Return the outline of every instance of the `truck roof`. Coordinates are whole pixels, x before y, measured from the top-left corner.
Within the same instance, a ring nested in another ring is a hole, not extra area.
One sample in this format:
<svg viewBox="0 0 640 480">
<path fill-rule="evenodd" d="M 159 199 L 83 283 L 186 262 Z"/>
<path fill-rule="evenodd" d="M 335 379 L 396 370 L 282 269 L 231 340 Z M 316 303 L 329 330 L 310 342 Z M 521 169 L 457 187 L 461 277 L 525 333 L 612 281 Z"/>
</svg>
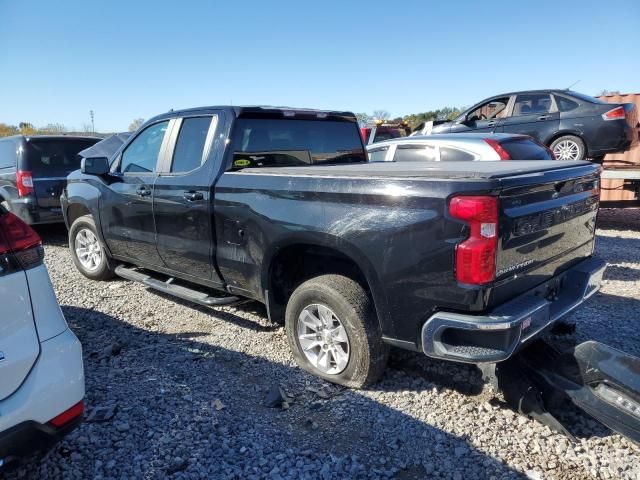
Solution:
<svg viewBox="0 0 640 480">
<path fill-rule="evenodd" d="M 331 117 L 346 120 L 355 121 L 355 117 L 354 113 L 347 111 L 324 110 L 307 108 L 276 106 L 257 105 L 253 106 L 239 106 L 221 105 L 219 106 L 208 106 L 174 110 L 158 115 L 149 120 L 149 122 L 176 116 L 182 116 L 186 114 L 195 114 L 208 113 L 215 110 L 221 110 L 226 111 L 236 117 L 249 114 L 266 115 L 281 115 L 284 117 L 300 115 L 311 116 Z"/>
</svg>

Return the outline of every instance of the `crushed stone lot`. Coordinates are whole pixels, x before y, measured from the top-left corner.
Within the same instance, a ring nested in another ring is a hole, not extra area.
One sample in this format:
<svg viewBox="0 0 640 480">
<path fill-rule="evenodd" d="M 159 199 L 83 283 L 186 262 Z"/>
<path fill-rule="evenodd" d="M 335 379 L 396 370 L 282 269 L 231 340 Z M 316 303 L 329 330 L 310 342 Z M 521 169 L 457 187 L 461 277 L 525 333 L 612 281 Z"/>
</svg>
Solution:
<svg viewBox="0 0 640 480">
<path fill-rule="evenodd" d="M 257 303 L 212 310 L 172 299 L 125 280 L 89 282 L 76 271 L 68 251 L 64 228 L 40 228 L 46 247 L 46 261 L 63 313 L 83 344 L 87 393 L 87 421 L 43 458 L 33 459 L 5 474 L 6 478 L 248 478 L 317 478 L 322 480 L 351 478 L 552 479 L 640 479 L 640 448 L 570 407 L 563 418 L 569 421 L 577 443 L 507 409 L 488 387 L 483 388 L 479 371 L 474 367 L 432 360 L 418 354 L 394 351 L 387 372 L 380 383 L 364 392 L 333 387 L 301 371 L 291 360 L 283 327 L 268 322 L 264 308 Z M 640 357 L 640 210 L 601 210 L 596 253 L 609 262 L 602 290 L 572 316 L 578 327 L 568 338 L 580 341 L 595 339 Z M 267 397 L 279 406 L 266 407 Z"/>
</svg>

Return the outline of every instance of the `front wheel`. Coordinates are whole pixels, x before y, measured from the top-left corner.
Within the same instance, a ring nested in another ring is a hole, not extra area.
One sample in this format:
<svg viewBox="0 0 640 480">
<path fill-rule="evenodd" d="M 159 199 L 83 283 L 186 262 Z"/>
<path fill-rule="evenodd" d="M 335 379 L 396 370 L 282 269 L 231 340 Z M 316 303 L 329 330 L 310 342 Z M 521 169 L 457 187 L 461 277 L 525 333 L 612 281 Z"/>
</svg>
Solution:
<svg viewBox="0 0 640 480">
<path fill-rule="evenodd" d="M 583 141 L 579 137 L 571 135 L 567 135 L 557 138 L 550 146 L 550 148 L 553 152 L 557 160 L 581 160 L 585 158 L 586 149 Z"/>
<path fill-rule="evenodd" d="M 85 215 L 75 220 L 72 225 L 69 232 L 69 246 L 72 258 L 78 270 L 86 277 L 93 280 L 106 280 L 112 278 L 114 274 L 111 262 L 106 253 L 104 248 L 99 239 L 95 223 L 90 215 Z"/>
<path fill-rule="evenodd" d="M 290 347 L 295 361 L 305 370 L 328 381 L 354 388 L 361 388 L 374 383 L 379 379 L 385 369 L 388 357 L 388 346 L 383 342 L 373 302 L 367 292 L 355 280 L 339 275 L 323 275 L 307 281 L 300 285 L 292 294 L 287 305 L 285 317 L 285 327 Z"/>
</svg>

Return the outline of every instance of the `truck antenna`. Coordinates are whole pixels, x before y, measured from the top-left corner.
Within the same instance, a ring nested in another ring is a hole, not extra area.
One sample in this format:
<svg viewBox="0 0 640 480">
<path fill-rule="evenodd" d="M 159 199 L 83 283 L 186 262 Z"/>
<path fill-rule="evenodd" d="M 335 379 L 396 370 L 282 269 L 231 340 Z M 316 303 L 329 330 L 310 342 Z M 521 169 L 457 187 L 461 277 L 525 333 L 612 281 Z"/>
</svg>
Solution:
<svg viewBox="0 0 640 480">
<path fill-rule="evenodd" d="M 574 86 L 580 82 L 582 80 L 578 80 L 575 82 L 565 89 L 565 90 L 569 90 Z"/>
</svg>

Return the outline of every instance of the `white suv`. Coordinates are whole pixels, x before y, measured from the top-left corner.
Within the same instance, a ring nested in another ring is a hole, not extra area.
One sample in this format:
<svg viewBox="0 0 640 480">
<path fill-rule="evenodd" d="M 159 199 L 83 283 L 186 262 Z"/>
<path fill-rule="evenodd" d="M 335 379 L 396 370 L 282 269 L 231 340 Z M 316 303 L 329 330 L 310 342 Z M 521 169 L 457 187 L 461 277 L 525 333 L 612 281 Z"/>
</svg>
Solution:
<svg viewBox="0 0 640 480">
<path fill-rule="evenodd" d="M 35 450 L 46 449 L 81 423 L 84 406 L 84 379 L 81 346 L 78 340 L 68 327 L 57 302 L 43 259 L 44 253 L 39 235 L 17 217 L 0 207 L 0 468 L 11 459 L 25 455 Z"/>
</svg>

